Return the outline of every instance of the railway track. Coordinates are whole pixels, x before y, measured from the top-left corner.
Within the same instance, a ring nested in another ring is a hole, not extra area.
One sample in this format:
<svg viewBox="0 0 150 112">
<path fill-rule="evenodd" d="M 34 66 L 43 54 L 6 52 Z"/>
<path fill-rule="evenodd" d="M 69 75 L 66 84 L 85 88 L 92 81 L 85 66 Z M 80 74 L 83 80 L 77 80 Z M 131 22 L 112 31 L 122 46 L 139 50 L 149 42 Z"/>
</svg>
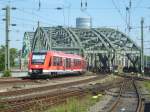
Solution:
<svg viewBox="0 0 150 112">
<path fill-rule="evenodd" d="M 8 108 L 1 111 L 4 112 L 19 112 L 28 110 L 37 104 L 37 105 L 43 103 L 45 108 L 47 107 L 51 107 L 51 106 L 66 102 L 68 98 L 73 97 L 74 97 L 78 98 L 82 96 L 83 97 L 86 93 L 83 91 L 79 89 L 72 89 L 74 90 L 61 91 L 51 94 L 43 96 L 44 97 L 38 97 L 30 99 L 22 100 L 13 101 L 13 103 L 11 102 L 7 102 L 7 105 L 10 105 L 7 107 Z M 41 108 L 40 106 L 39 108 Z M 38 110 L 38 107 L 37 108 Z"/>
<path fill-rule="evenodd" d="M 48 90 L 56 89 L 57 87 L 57 89 L 71 86 L 75 85 L 82 84 L 89 82 L 99 80 L 97 79 L 103 78 L 98 76 L 96 77 L 92 77 L 87 79 L 75 81 L 74 82 L 70 82 L 58 84 L 45 86 L 32 88 L 26 89 L 16 90 L 12 91 L 2 92 L 0 94 L 1 97 L 16 96 L 21 95 L 34 93 Z"/>
<path fill-rule="evenodd" d="M 83 77 L 87 76 L 85 75 L 76 75 L 68 76 L 70 75 L 66 76 L 68 75 L 65 76 L 61 75 L 63 76 L 59 76 L 47 77 L 41 77 L 37 78 L 23 77 L 9 77 L 5 78 L 4 76 L 4 78 L 0 78 L 0 84 L 9 84 L 24 83 L 31 83 L 29 82 L 34 83 L 41 81 L 47 80 L 48 78 L 49 82 L 51 80 L 60 80 L 69 78 L 73 78 L 78 77 L 76 78 L 80 77 L 78 78 Z M 90 76 L 95 76 L 93 75 L 87 75 Z"/>
<path fill-rule="evenodd" d="M 112 83 L 101 85 L 102 84 L 91 85 L 87 86 L 87 87 L 83 85 L 82 87 L 74 87 L 63 89 L 61 88 L 64 87 L 74 85 L 75 85 L 86 83 L 90 83 L 88 82 L 98 80 L 98 77 L 95 77 L 95 78 L 82 81 L 75 82 L 71 84 L 65 84 L 58 87 L 62 89 L 57 89 L 57 90 L 52 92 L 41 94 L 43 95 L 36 95 L 29 97 L 30 96 L 18 97 L 6 99 L 1 100 L 0 104 L 5 104 L 7 105 L 7 109 L 3 109 L 3 111 L 1 112 L 18 112 L 28 110 L 32 107 L 39 103 L 40 103 L 44 104 L 44 108 L 59 104 L 67 101 L 68 98 L 73 97 L 79 98 L 83 98 L 86 94 L 99 92 L 111 87 Z M 117 80 L 116 84 L 119 84 L 123 81 L 119 81 Z M 40 88 L 38 92 L 40 91 L 44 91 L 44 90 Z M 45 87 L 48 89 L 51 89 L 49 88 Z M 114 82 L 113 80 L 112 82 Z M 38 107 L 37 105 L 36 107 Z"/>
<path fill-rule="evenodd" d="M 127 78 L 131 78 L 135 80 L 144 81 L 150 81 L 150 78 L 148 77 L 138 77 L 137 75 L 133 75 L 132 73 L 132 75 L 128 73 L 124 74 L 124 73 L 116 76 L 118 76 Z"/>
<path fill-rule="evenodd" d="M 10 79 L 0 79 L 0 84 L 11 84 L 24 83 L 29 83 L 30 82 L 35 83 L 35 81 L 28 79 L 24 79 L 24 80 L 20 78 L 17 79 L 17 78 L 12 79 L 14 78 Z"/>
<path fill-rule="evenodd" d="M 117 96 L 114 101 L 113 99 L 110 107 L 109 105 L 109 108 L 105 111 L 108 112 L 115 112 L 126 111 L 139 112 L 143 112 L 143 104 L 142 99 L 136 84 L 135 80 L 131 79 L 128 79 L 124 81 L 121 86 Z"/>
<path fill-rule="evenodd" d="M 6 85 L 11 84 L 27 83 L 35 83 L 38 79 L 37 80 L 35 79 L 36 80 L 29 78 L 31 77 L 3 77 L 5 78 L 0 78 L 0 84 L 3 85 L 8 84 Z"/>
</svg>

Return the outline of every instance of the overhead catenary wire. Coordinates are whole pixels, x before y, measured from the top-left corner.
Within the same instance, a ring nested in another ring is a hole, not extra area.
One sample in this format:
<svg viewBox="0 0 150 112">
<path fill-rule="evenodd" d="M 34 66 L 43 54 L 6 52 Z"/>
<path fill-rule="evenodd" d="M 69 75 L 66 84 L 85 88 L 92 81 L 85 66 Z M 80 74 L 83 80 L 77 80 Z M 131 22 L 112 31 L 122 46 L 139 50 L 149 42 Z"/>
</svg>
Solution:
<svg viewBox="0 0 150 112">
<path fill-rule="evenodd" d="M 115 10 L 117 9 L 113 7 L 90 7 L 87 9 L 94 10 Z M 144 6 L 140 6 L 140 8 L 137 4 L 137 6 L 133 6 L 132 9 L 150 9 L 150 7 L 146 6 L 148 7 Z M 41 6 L 40 11 L 45 10 L 55 10 L 56 7 L 42 7 Z M 36 12 L 37 8 L 34 8 L 24 7 L 22 8 L 18 8 L 21 10 L 33 10 L 31 11 L 35 10 Z M 70 7 L 70 10 L 81 10 L 81 8 L 74 7 Z M 116 7 L 119 8 L 117 10 L 120 9 L 118 10 L 122 9 L 123 11 L 124 7 L 119 7 L 121 8 Z M 65 5 L 63 8 L 67 9 L 68 7 L 69 6 L 65 7 Z M 121 12 L 121 11 L 120 10 L 120 12 Z"/>
<path fill-rule="evenodd" d="M 39 0 L 38 9 L 39 11 L 41 8 L 41 1 Z"/>
<path fill-rule="evenodd" d="M 27 14 L 37 16 L 35 17 L 40 17 L 42 19 L 46 21 L 52 21 L 54 23 L 58 23 L 56 21 L 51 19 L 47 19 L 44 17 L 33 12 L 26 11 L 19 8 L 18 7 L 18 11 L 20 11 Z"/>
<path fill-rule="evenodd" d="M 142 1 L 143 0 L 139 0 L 136 5 L 135 7 L 139 7 Z"/>
<path fill-rule="evenodd" d="M 13 15 L 13 19 L 18 20 L 25 22 L 26 22 L 30 23 L 28 22 L 34 23 L 32 22 L 36 23 L 38 21 L 31 19 L 27 19 L 14 16 Z M 39 21 L 44 24 L 51 25 L 51 24 L 45 21 Z"/>
<path fill-rule="evenodd" d="M 37 24 L 32 24 L 38 22 L 35 20 L 26 19 L 13 17 L 14 19 L 18 21 L 19 19 L 19 21 L 23 21 L 25 23 L 17 23 L 17 27 L 20 27 L 19 30 L 23 27 L 24 29 L 24 27 L 29 28 L 32 30 L 34 30 L 37 26 Z M 50 25 L 48 23 L 40 22 L 43 24 Z M 25 32 L 27 30 L 22 30 Z M 12 32 L 14 29 L 13 27 Z M 29 23 L 30 22 L 32 23 Z"/>
<path fill-rule="evenodd" d="M 36 8 L 29 8 L 25 6 L 25 8 L 18 8 L 18 9 L 23 11 L 19 11 L 30 15 L 32 15 L 32 17 L 30 16 L 22 17 L 21 15 L 20 17 L 16 16 L 15 18 L 13 17 L 11 18 L 16 20 L 17 23 L 17 19 L 20 23 L 16 26 L 20 25 L 19 26 L 21 30 L 21 27 L 25 25 L 25 26 L 34 26 L 34 22 L 36 27 L 36 23 L 38 19 L 38 18 L 35 17 L 39 17 L 40 20 L 38 20 L 44 24 L 51 25 L 55 23 L 57 24 L 58 22 L 55 20 L 50 20 L 53 18 L 47 18 L 47 15 L 45 18 L 41 13 L 40 15 L 40 11 L 45 10 L 46 14 L 48 11 L 49 10 L 56 10 L 54 8 L 48 7 L 44 7 L 43 3 L 41 8 L 40 6 L 40 10 L 38 13 L 37 6 L 38 0 L 37 0 L 36 4 Z M 102 8 L 96 7 L 91 8 L 93 7 L 91 7 L 87 9 L 93 10 L 97 10 L 98 13 L 100 9 L 101 10 L 109 10 L 113 12 L 115 12 L 113 11 L 117 9 L 113 7 L 105 6 L 107 7 L 100 7 Z M 132 8 L 135 9 L 150 9 L 150 7 L 141 6 L 140 4 L 142 0 L 139 0 L 139 3 L 136 3 L 140 5 L 136 5 Z M 121 14 L 118 15 L 122 15 L 121 19 L 124 21 L 125 16 L 123 14 L 122 9 L 123 9 L 125 8 L 121 6 L 119 7 L 118 8 L 117 2 L 115 3 L 117 7 L 120 11 Z M 80 10 L 80 8 L 78 8 L 70 7 L 69 11 L 74 10 Z M 133 26 L 133 29 L 139 29 L 137 25 L 137 27 L 135 26 Z M 20 0 L 11 0 L 12 2 L 16 2 Z M 12 32 L 14 29 L 15 28 L 12 28 Z M 65 9 L 69 7 L 64 7 Z M 63 16 L 65 16 L 64 14 L 63 12 Z M 22 23 L 19 21 L 23 21 Z M 26 0 L 22 0 L 25 1 L 26 3 Z M 4 1 L 6 0 L 2 0 Z M 67 17 L 69 18 L 69 16 Z M 69 19 L 67 20 L 69 21 Z M 67 23 L 69 24 L 69 22 Z M 94 11 L 93 12 L 94 14 Z M 33 25 L 32 24 L 33 22 Z"/>
<path fill-rule="evenodd" d="M 120 10 L 117 6 L 114 0 L 112 0 L 112 2 L 115 8 L 119 14 L 121 18 L 124 22 L 127 26 L 127 21 L 126 20 L 122 14 Z"/>
<path fill-rule="evenodd" d="M 72 4 L 67 0 L 64 0 L 64 2 L 68 4 L 66 7 L 64 5 L 64 9 L 67 8 L 68 12 L 68 28 L 70 25 L 70 20 L 71 12 L 71 8 Z"/>
</svg>

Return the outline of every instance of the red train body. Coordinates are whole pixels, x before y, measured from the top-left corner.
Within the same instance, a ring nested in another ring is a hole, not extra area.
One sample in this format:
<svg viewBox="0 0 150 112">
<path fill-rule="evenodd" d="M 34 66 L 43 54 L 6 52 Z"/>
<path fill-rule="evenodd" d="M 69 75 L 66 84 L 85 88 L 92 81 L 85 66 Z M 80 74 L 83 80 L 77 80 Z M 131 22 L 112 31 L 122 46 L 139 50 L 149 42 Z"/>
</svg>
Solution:
<svg viewBox="0 0 150 112">
<path fill-rule="evenodd" d="M 54 51 L 47 51 L 45 52 L 31 52 L 29 56 L 28 73 L 31 75 L 49 75 L 64 74 L 81 73 L 85 72 L 86 70 L 86 60 L 82 57 L 78 55 L 72 54 L 66 54 L 62 52 Z"/>
</svg>

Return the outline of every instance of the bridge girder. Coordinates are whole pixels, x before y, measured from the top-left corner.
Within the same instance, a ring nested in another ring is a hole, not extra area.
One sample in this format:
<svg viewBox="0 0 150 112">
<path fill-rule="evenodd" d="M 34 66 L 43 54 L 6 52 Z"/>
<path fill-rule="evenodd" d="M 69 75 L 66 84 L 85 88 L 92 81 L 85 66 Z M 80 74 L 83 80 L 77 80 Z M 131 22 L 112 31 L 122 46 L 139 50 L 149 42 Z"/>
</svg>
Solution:
<svg viewBox="0 0 150 112">
<path fill-rule="evenodd" d="M 111 65 L 115 60 L 114 56 L 118 55 L 123 56 L 127 56 L 129 61 L 130 60 L 135 64 L 132 59 L 130 55 L 136 55 L 140 56 L 140 49 L 136 44 L 135 42 L 131 40 L 128 36 L 121 32 L 117 30 L 109 28 L 93 28 L 89 29 L 69 28 L 65 28 L 61 26 L 57 26 L 59 27 L 38 27 L 34 35 L 32 42 L 32 50 L 56 50 L 79 54 L 84 55 L 87 59 L 87 60 L 91 60 L 92 57 L 94 62 L 90 61 L 89 62 L 89 64 L 95 65 L 92 63 L 97 62 L 94 60 L 98 60 L 98 56 L 101 54 L 106 54 L 106 55 L 109 65 Z M 137 59 L 136 62 L 138 62 Z"/>
<path fill-rule="evenodd" d="M 24 35 L 23 41 L 22 54 L 24 55 L 21 55 L 25 58 L 27 58 L 28 53 L 31 51 L 32 45 L 31 47 L 32 43 L 31 45 L 34 35 L 34 32 L 25 32 Z"/>
</svg>

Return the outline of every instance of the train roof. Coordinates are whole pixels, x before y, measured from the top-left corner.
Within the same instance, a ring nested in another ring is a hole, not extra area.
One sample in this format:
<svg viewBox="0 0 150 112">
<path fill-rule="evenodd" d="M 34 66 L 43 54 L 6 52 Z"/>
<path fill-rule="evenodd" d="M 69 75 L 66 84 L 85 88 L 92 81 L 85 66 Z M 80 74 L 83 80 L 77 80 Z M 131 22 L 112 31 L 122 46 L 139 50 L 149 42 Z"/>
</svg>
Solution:
<svg viewBox="0 0 150 112">
<path fill-rule="evenodd" d="M 44 50 L 42 51 L 33 51 L 31 52 L 37 54 L 40 53 L 45 53 L 49 52 Z"/>
<path fill-rule="evenodd" d="M 55 56 L 58 56 L 72 58 L 82 59 L 84 58 L 80 56 L 75 54 L 68 54 L 61 51 L 37 51 L 39 52 L 35 51 L 33 53 L 39 54 L 38 53 L 44 54 L 45 53 L 49 53 Z"/>
<path fill-rule="evenodd" d="M 48 53 L 50 53 L 54 55 L 55 56 L 59 56 L 64 57 L 73 58 L 82 59 L 82 57 L 78 55 L 74 54 L 69 54 L 59 51 L 48 51 Z"/>
</svg>

